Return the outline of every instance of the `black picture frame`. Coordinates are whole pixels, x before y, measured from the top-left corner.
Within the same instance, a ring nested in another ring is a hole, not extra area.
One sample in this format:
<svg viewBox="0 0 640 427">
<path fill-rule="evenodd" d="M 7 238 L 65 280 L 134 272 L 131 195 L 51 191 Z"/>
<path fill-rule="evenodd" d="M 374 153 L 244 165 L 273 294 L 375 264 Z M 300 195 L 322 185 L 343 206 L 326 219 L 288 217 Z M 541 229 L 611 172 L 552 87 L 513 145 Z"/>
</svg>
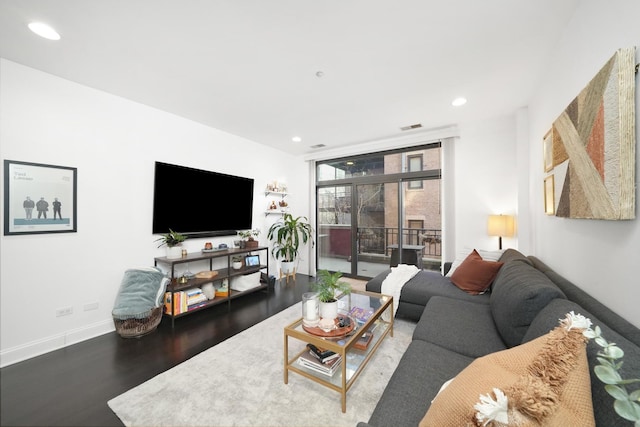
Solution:
<svg viewBox="0 0 640 427">
<path fill-rule="evenodd" d="M 245 258 L 245 266 L 249 267 L 253 267 L 261 265 L 260 264 L 260 259 L 259 255 L 247 255 Z"/>
<path fill-rule="evenodd" d="M 77 232 L 77 168 L 10 160 L 4 160 L 4 235 L 15 235 Z"/>
</svg>

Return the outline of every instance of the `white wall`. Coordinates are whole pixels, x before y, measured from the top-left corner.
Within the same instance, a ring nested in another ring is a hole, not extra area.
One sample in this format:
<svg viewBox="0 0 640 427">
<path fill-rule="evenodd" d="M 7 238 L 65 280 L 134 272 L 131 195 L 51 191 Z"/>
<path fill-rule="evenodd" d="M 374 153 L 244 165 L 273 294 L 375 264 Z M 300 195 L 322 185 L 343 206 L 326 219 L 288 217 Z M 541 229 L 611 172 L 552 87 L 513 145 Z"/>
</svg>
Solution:
<svg viewBox="0 0 640 427">
<path fill-rule="evenodd" d="M 498 250 L 498 238 L 487 236 L 487 216 L 494 214 L 502 214 L 515 215 L 518 222 L 517 198 L 518 190 L 516 158 L 517 154 L 517 126 L 516 115 L 470 123 L 459 124 L 460 138 L 454 141 L 455 147 L 454 183 L 455 189 L 455 251 L 467 247 L 490 250 Z M 503 238 L 503 248 L 518 248 L 518 233 L 512 238 Z"/>
<path fill-rule="evenodd" d="M 640 311 L 638 307 L 640 300 L 640 223 L 638 219 L 627 221 L 613 221 L 566 219 L 546 216 L 543 212 L 543 200 L 542 139 L 552 123 L 619 48 L 636 46 L 640 45 L 640 3 L 636 0 L 612 0 L 605 3 L 595 0 L 585 0 L 580 3 L 575 15 L 548 61 L 549 66 L 538 87 L 533 100 L 529 106 L 530 146 L 530 200 L 533 222 L 532 227 L 535 243 L 533 253 L 558 272 L 616 311 L 640 328 Z M 638 135 L 640 96 L 636 87 L 636 140 Z M 636 206 L 639 202 L 637 190 L 640 174 L 637 168 L 640 163 L 636 158 Z M 636 143 L 636 156 L 640 154 Z"/>
<path fill-rule="evenodd" d="M 0 365 L 5 365 L 112 330 L 111 310 L 124 270 L 132 267 L 153 265 L 153 257 L 164 256 L 164 249 L 158 249 L 151 231 L 154 161 L 160 161 L 255 178 L 253 227 L 262 228 L 261 243 L 265 244 L 267 227 L 274 217 L 265 218 L 266 202 L 264 192 L 267 183 L 276 179 L 287 181 L 291 195 L 288 200 L 293 214 L 308 215 L 308 169 L 304 161 L 267 147 L 164 112 L 73 83 L 5 60 L 0 61 L 0 157 L 4 159 L 76 167 L 78 171 L 78 233 L 0 236 Z M 205 240 L 232 243 L 233 237 L 187 240 L 185 246 L 190 251 L 199 251 Z M 73 315 L 55 318 L 56 308 L 73 306 Z M 219 200 L 220 209 L 233 209 L 233 200 Z M 99 303 L 98 310 L 83 311 L 84 304 Z M 215 190 L 202 189 L 204 197 L 216 197 Z M 176 192 L 176 208 L 184 208 L 185 203 Z M 308 261 L 299 266 L 302 274 L 308 273 Z"/>
</svg>

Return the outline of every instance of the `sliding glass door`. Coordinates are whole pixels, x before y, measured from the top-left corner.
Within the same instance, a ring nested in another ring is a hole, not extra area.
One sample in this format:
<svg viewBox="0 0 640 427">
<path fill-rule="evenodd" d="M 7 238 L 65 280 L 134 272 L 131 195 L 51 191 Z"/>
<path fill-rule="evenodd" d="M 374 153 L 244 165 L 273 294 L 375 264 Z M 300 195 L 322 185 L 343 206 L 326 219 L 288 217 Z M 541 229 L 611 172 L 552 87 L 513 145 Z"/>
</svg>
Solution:
<svg viewBox="0 0 640 427">
<path fill-rule="evenodd" d="M 373 277 L 399 263 L 413 264 L 423 268 L 439 269 L 441 252 L 440 171 L 440 143 L 420 147 L 317 163 L 317 217 L 318 269 L 343 272 L 345 276 L 367 278 Z"/>
</svg>

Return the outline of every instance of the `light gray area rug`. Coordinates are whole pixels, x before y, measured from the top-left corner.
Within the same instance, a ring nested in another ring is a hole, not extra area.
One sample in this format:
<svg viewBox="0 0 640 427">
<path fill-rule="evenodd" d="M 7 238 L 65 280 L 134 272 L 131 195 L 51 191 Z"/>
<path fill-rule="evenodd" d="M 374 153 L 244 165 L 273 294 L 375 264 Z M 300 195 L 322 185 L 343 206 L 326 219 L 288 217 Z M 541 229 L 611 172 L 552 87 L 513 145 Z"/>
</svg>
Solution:
<svg viewBox="0 0 640 427">
<path fill-rule="evenodd" d="M 386 338 L 347 394 L 347 412 L 341 413 L 341 394 L 294 373 L 290 373 L 288 385 L 283 382 L 283 328 L 301 316 L 301 304 L 299 303 L 285 310 L 109 401 L 108 405 L 126 426 L 345 426 L 354 427 L 358 421 L 367 421 L 400 359 L 410 342 L 415 323 L 396 319 L 393 337 Z M 302 342 L 290 338 L 290 353 L 305 346 Z"/>
</svg>

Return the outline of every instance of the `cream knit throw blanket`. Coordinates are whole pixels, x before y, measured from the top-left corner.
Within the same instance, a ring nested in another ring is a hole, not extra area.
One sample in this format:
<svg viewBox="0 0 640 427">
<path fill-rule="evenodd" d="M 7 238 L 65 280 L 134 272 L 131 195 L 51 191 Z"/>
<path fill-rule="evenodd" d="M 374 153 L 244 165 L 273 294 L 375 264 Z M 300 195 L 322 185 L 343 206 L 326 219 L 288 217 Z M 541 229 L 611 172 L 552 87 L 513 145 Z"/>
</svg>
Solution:
<svg viewBox="0 0 640 427">
<path fill-rule="evenodd" d="M 420 270 L 414 265 L 400 264 L 396 267 L 391 267 L 391 272 L 384 280 L 381 285 L 381 293 L 385 295 L 391 295 L 393 298 L 393 315 L 395 318 L 399 302 L 401 291 L 404 284 L 416 275 Z"/>
</svg>

